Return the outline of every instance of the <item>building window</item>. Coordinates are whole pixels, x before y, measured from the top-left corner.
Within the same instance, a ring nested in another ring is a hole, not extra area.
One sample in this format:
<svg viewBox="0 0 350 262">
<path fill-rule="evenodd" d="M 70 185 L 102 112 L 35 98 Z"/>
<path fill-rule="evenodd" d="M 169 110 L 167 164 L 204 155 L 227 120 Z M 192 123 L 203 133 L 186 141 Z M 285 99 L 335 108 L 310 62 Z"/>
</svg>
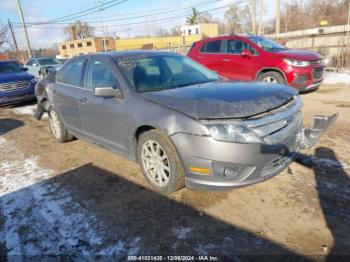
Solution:
<svg viewBox="0 0 350 262">
<path fill-rule="evenodd" d="M 188 35 L 191 35 L 192 30 L 190 28 L 188 31 Z"/>
<path fill-rule="evenodd" d="M 70 44 L 70 48 L 74 48 L 75 47 L 74 44 Z"/>
<path fill-rule="evenodd" d="M 82 46 L 82 43 L 78 43 L 77 46 L 79 48 L 83 47 Z"/>
<path fill-rule="evenodd" d="M 66 45 L 62 45 L 62 49 L 65 50 L 66 50 Z"/>
<path fill-rule="evenodd" d="M 199 28 L 196 28 L 196 33 L 198 36 L 199 32 Z"/>
<path fill-rule="evenodd" d="M 87 47 L 88 46 L 92 46 L 92 45 L 91 41 L 87 41 L 89 42 L 86 42 Z"/>
</svg>

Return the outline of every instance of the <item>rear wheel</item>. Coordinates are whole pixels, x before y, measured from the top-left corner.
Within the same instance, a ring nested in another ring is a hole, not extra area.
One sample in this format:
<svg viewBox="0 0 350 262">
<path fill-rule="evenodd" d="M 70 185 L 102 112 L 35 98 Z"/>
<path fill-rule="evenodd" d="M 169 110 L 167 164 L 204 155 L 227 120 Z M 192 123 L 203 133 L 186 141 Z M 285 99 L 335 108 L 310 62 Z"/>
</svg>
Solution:
<svg viewBox="0 0 350 262">
<path fill-rule="evenodd" d="M 52 106 L 49 111 L 49 123 L 51 132 L 56 140 L 61 143 L 67 142 L 73 140 L 74 138 L 74 136 L 69 133 L 64 127 L 63 123 L 56 111 Z"/>
<path fill-rule="evenodd" d="M 286 83 L 283 77 L 279 72 L 273 71 L 269 71 L 264 73 L 263 73 L 259 75 L 258 80 L 264 82 L 278 84 L 286 84 Z"/>
<path fill-rule="evenodd" d="M 153 188 L 162 193 L 169 193 L 174 192 L 184 187 L 184 174 L 182 166 L 175 147 L 166 135 L 161 132 L 160 130 L 154 129 L 141 134 L 139 138 L 138 147 L 138 159 L 142 169 L 144 177 Z"/>
</svg>

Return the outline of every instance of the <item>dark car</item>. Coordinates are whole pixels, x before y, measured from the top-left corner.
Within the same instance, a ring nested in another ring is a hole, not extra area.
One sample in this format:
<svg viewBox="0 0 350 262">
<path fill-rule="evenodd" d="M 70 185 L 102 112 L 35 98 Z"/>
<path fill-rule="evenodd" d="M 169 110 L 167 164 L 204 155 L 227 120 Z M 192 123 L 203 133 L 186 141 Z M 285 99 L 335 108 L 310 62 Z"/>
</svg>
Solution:
<svg viewBox="0 0 350 262">
<path fill-rule="evenodd" d="M 36 83 L 35 77 L 27 72 L 26 73 L 27 69 L 22 67 L 17 61 L 0 61 L 0 105 L 4 105 L 18 103 L 26 101 L 35 100 L 34 88 Z"/>
<path fill-rule="evenodd" d="M 225 81 L 211 71 L 185 56 L 169 53 L 145 51 L 134 51 L 86 55 L 74 58 L 65 63 L 61 70 L 51 75 L 38 85 L 37 91 L 39 107 L 38 111 L 48 111 L 51 133 L 60 142 L 65 142 L 77 137 L 91 142 L 116 152 L 140 163 L 144 176 L 153 187 L 161 192 L 170 192 L 180 189 L 185 185 L 192 188 L 207 189 L 231 188 L 259 182 L 272 177 L 288 166 L 293 160 L 299 149 L 313 145 L 335 119 L 336 115 L 329 117 L 317 116 L 314 128 L 303 128 L 301 112 L 302 102 L 295 89 L 286 86 L 259 82 L 251 83 L 244 83 Z M 36 113 L 39 119 L 42 114 Z"/>
<path fill-rule="evenodd" d="M 209 38 L 195 43 L 187 55 L 191 58 L 212 70 L 225 77 L 232 80 L 259 81 L 289 85 L 301 91 L 306 91 L 315 89 L 320 86 L 323 80 L 324 66 L 324 62 L 322 56 L 315 52 L 307 50 L 297 50 L 289 49 L 265 37 L 254 35 L 235 35 L 231 36 L 222 36 L 214 38 Z"/>
</svg>

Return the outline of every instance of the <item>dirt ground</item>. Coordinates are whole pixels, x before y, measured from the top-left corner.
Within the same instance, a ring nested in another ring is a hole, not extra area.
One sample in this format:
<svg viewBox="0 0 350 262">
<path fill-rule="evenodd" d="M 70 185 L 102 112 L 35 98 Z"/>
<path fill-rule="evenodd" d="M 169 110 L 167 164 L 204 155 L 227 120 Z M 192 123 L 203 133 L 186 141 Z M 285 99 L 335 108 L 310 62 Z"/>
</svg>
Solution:
<svg viewBox="0 0 350 262">
<path fill-rule="evenodd" d="M 340 113 L 338 120 L 313 149 L 302 152 L 298 161 L 292 164 L 290 169 L 263 183 L 234 190 L 219 192 L 203 192 L 185 189 L 168 196 L 160 195 L 149 189 L 137 164 L 103 149 L 79 140 L 63 144 L 56 143 L 50 133 L 47 120 L 39 122 L 25 113 L 33 107 L 27 105 L 0 109 L 0 253 L 5 257 L 22 254 L 29 255 L 67 255 L 73 258 L 83 256 L 99 259 L 108 254 L 120 259 L 136 254 L 151 255 L 218 255 L 233 258 L 240 255 L 259 255 L 286 254 L 302 260 L 324 260 L 330 255 L 350 255 L 350 86 L 323 86 L 315 92 L 302 95 L 304 106 L 303 111 L 305 122 L 310 123 L 311 115 Z"/>
</svg>

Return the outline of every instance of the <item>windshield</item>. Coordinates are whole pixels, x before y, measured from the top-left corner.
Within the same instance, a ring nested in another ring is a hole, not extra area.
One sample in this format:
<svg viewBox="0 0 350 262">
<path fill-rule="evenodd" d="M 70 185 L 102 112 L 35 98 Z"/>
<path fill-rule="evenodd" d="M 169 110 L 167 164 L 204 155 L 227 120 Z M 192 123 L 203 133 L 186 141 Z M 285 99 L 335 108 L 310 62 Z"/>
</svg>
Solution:
<svg viewBox="0 0 350 262">
<path fill-rule="evenodd" d="M 23 70 L 19 65 L 18 63 L 14 62 L 11 62 L 7 63 L 0 63 L 0 74 L 13 73 L 18 73 L 23 71 Z"/>
<path fill-rule="evenodd" d="M 178 55 L 157 55 L 152 57 L 140 55 L 138 56 L 121 57 L 116 59 L 117 64 L 137 91 L 149 91 L 162 90 L 209 82 L 219 80 L 219 77 L 213 72 L 209 70 L 190 59 L 186 57 Z"/>
<path fill-rule="evenodd" d="M 285 46 L 281 45 L 273 40 L 258 36 L 250 36 L 249 39 L 250 40 L 266 51 L 269 52 L 276 52 L 287 49 Z"/>
<path fill-rule="evenodd" d="M 52 58 L 40 58 L 38 59 L 37 59 L 40 65 L 48 65 L 55 64 L 59 64 L 59 63 L 56 59 Z"/>
</svg>

